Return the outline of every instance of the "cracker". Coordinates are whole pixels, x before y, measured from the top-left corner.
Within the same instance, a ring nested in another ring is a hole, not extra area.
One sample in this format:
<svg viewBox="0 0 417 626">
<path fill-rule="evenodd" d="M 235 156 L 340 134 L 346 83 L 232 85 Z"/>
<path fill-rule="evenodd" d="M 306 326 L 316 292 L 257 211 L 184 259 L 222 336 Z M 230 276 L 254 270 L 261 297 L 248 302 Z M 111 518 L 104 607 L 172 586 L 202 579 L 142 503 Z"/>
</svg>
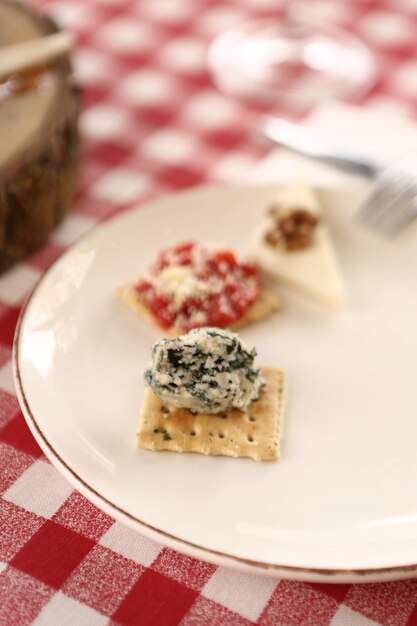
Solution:
<svg viewBox="0 0 417 626">
<path fill-rule="evenodd" d="M 263 367 L 261 371 L 266 384 L 262 389 L 259 399 L 251 403 L 246 413 L 235 408 L 219 414 L 193 414 L 189 409 L 182 409 L 164 404 L 150 387 L 146 387 L 144 401 L 140 417 L 136 441 L 138 447 L 156 451 L 165 450 L 181 452 L 194 452 L 209 455 L 221 455 L 235 457 L 249 457 L 258 461 L 279 459 L 285 400 L 285 373 L 280 369 Z"/>
<path fill-rule="evenodd" d="M 266 317 L 275 311 L 281 309 L 281 302 L 278 296 L 272 291 L 262 288 L 256 301 L 249 307 L 244 316 L 228 327 L 232 330 L 239 329 L 253 322 L 255 322 Z M 116 290 L 116 296 L 136 314 L 149 323 L 160 330 L 164 330 L 165 334 L 169 337 L 177 337 L 185 332 L 183 329 L 174 328 L 166 329 L 161 328 L 148 308 L 143 304 L 138 295 L 133 284 L 127 284 L 120 287 Z"/>
<path fill-rule="evenodd" d="M 120 299 L 131 311 L 161 331 L 161 328 L 147 307 L 142 302 L 138 296 L 134 284 L 129 283 L 121 286 L 116 291 L 116 297 Z M 172 330 L 167 330 L 166 335 L 176 337 L 178 334 L 171 334 Z"/>
</svg>

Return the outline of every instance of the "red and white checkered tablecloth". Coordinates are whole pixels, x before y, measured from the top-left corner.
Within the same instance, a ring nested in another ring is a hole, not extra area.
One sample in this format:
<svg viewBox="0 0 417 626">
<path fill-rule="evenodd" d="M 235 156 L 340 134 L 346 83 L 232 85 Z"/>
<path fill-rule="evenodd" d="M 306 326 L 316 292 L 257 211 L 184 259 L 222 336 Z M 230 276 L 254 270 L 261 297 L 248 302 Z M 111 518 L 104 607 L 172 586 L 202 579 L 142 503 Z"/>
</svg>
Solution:
<svg viewBox="0 0 417 626">
<path fill-rule="evenodd" d="M 279 0 L 33 0 L 78 36 L 73 60 L 83 89 L 84 110 L 80 121 L 84 140 L 79 196 L 70 215 L 41 251 L 0 277 L 0 625 L 75 626 L 134 625 L 189 626 L 234 624 L 340 626 L 409 626 L 417 624 L 417 580 L 365 585 L 310 584 L 245 574 L 185 557 L 136 533 L 102 513 L 70 486 L 46 459 L 29 432 L 17 403 L 12 376 L 11 353 L 14 329 L 24 297 L 51 262 L 80 235 L 99 222 L 149 197 L 208 181 L 221 181 L 242 177 L 265 153 L 248 131 L 260 110 L 221 95 L 214 87 L 205 66 L 205 48 L 211 37 L 236 21 L 256 15 L 269 15 L 284 3 Z M 334 22 L 353 30 L 377 51 L 383 71 L 380 81 L 362 104 L 369 107 L 386 107 L 415 117 L 417 110 L 417 0 L 331 0 L 321 7 Z"/>
</svg>

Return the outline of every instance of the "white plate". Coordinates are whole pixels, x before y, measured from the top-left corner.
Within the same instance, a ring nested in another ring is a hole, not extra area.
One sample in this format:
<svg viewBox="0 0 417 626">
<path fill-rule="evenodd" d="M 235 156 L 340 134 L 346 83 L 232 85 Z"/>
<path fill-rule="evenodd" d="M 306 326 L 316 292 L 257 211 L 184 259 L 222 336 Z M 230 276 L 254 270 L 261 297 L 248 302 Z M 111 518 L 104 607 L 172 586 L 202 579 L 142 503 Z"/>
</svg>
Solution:
<svg viewBox="0 0 417 626">
<path fill-rule="evenodd" d="M 116 286 L 136 277 L 162 247 L 188 238 L 226 243 L 241 253 L 264 208 L 274 199 L 274 187 L 219 189 L 202 188 L 160 199 L 100 226 L 64 254 L 43 277 L 23 311 L 16 336 L 14 366 L 19 397 L 27 422 L 47 456 L 87 498 L 119 520 L 174 548 L 203 559 L 248 570 L 301 579 L 334 581 L 371 581 L 415 575 L 417 560 L 417 376 L 416 287 L 417 249 L 415 228 L 394 242 L 386 242 L 356 229 L 349 218 L 359 198 L 344 191 L 320 191 L 334 236 L 349 295 L 349 305 L 337 314 L 284 291 L 284 311 L 241 332 L 246 344 L 258 347 L 258 362 L 286 368 L 290 386 L 280 463 L 257 463 L 251 460 L 136 450 L 135 433 L 143 391 L 142 374 L 159 333 L 137 319 L 112 296 Z"/>
</svg>

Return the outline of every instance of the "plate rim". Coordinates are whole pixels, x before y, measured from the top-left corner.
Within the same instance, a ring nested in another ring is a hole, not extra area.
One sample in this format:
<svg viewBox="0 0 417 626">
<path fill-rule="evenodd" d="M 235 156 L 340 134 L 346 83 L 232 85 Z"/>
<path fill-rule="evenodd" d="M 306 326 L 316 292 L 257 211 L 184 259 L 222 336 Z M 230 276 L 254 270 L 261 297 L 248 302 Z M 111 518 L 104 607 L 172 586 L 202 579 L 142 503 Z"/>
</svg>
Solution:
<svg viewBox="0 0 417 626">
<path fill-rule="evenodd" d="M 264 562 L 242 557 L 199 545 L 158 528 L 140 519 L 98 492 L 68 464 L 50 442 L 37 421 L 24 391 L 19 363 L 19 344 L 25 317 L 29 307 L 47 277 L 66 256 L 71 254 L 74 249 L 83 242 L 96 235 L 98 231 L 110 226 L 133 212 L 151 209 L 153 204 L 175 197 L 199 193 L 248 188 L 278 188 L 286 183 L 264 184 L 222 185 L 208 184 L 196 186 L 186 190 L 158 195 L 141 204 L 137 204 L 97 225 L 78 238 L 59 255 L 44 272 L 24 300 L 17 322 L 12 345 L 12 367 L 17 398 L 25 420 L 32 434 L 49 461 L 84 497 L 115 520 L 123 523 L 153 540 L 192 557 L 210 562 L 220 566 L 226 566 L 257 574 L 264 574 L 296 580 L 318 582 L 361 583 L 395 580 L 412 577 L 417 574 L 417 563 L 369 568 L 327 568 L 298 566 Z M 324 185 L 313 185 L 316 189 L 335 189 Z M 341 192 L 352 193 L 349 189 L 340 189 Z"/>
</svg>

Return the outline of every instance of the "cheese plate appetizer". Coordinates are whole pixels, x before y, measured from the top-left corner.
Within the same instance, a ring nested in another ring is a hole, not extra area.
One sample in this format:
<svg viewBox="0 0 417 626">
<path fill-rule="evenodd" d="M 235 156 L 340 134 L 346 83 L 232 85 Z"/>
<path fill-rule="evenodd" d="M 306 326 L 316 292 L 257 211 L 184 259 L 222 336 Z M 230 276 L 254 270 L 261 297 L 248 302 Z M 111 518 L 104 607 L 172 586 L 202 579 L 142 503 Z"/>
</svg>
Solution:
<svg viewBox="0 0 417 626">
<path fill-rule="evenodd" d="M 115 294 L 133 311 L 141 317 L 165 332 L 167 336 L 175 337 L 194 328 L 206 326 L 228 327 L 235 329 L 268 316 L 280 307 L 279 297 L 263 287 L 260 272 L 252 265 L 240 262 L 231 250 L 211 247 L 190 241 L 186 241 L 162 250 L 153 264 L 139 276 L 136 282 L 122 285 Z"/>
<path fill-rule="evenodd" d="M 153 346 L 151 366 L 145 371 L 144 377 L 147 384 L 137 437 L 138 447 L 154 450 L 166 450 L 238 457 L 249 457 L 257 461 L 279 459 L 285 396 L 285 374 L 281 369 L 269 367 L 257 368 L 254 363 L 256 349 L 248 350 L 241 341 L 238 335 L 230 331 L 207 327 L 193 330 L 175 339 L 162 339 Z"/>
<path fill-rule="evenodd" d="M 250 248 L 251 257 L 265 272 L 314 299 L 333 308 L 342 308 L 345 298 L 343 282 L 325 216 L 315 193 L 307 184 L 295 183 L 282 189 L 275 202 L 269 209 L 253 237 Z"/>
<path fill-rule="evenodd" d="M 212 456 L 209 445 L 244 444 L 254 453 L 267 427 L 253 410 L 262 406 L 263 387 L 245 412 L 236 407 L 225 410 L 229 417 L 178 407 L 170 398 L 155 396 L 150 406 L 142 375 L 149 366 L 153 343 L 168 338 L 131 314 L 110 294 L 149 265 L 157 250 L 181 241 L 216 242 L 220 231 L 232 250 L 243 250 L 263 219 L 265 209 L 276 203 L 283 185 L 195 188 L 151 201 L 100 225 L 76 243 L 45 272 L 23 307 L 14 344 L 14 379 L 23 414 L 45 455 L 74 487 L 103 511 L 153 540 L 197 558 L 256 574 L 322 582 L 371 582 L 396 579 L 416 573 L 417 554 L 414 486 L 409 476 L 417 473 L 415 448 L 417 397 L 415 378 L 417 367 L 417 336 L 415 332 L 415 292 L 412 288 L 417 252 L 413 233 L 389 244 L 356 225 L 352 218 L 363 197 L 362 191 L 322 188 L 317 192 L 350 292 L 349 312 L 331 316 L 300 298 L 288 296 L 288 304 L 280 313 L 240 331 L 248 352 L 256 345 L 255 366 L 267 383 L 263 365 L 284 366 L 293 387 L 283 420 L 280 412 L 281 460 L 256 462 L 249 457 Z M 182 447 L 183 454 L 152 451 L 151 446 Z M 211 422 L 205 441 L 198 421 L 204 413 Z M 138 417 L 146 406 L 155 422 L 146 424 Z M 198 444 L 208 452 L 185 453 Z M 230 413 L 243 420 L 240 429 Z M 228 431 L 233 426 L 239 434 L 239 440 Z M 284 400 L 285 389 L 273 396 Z M 136 445 L 138 426 L 142 440 Z"/>
</svg>

